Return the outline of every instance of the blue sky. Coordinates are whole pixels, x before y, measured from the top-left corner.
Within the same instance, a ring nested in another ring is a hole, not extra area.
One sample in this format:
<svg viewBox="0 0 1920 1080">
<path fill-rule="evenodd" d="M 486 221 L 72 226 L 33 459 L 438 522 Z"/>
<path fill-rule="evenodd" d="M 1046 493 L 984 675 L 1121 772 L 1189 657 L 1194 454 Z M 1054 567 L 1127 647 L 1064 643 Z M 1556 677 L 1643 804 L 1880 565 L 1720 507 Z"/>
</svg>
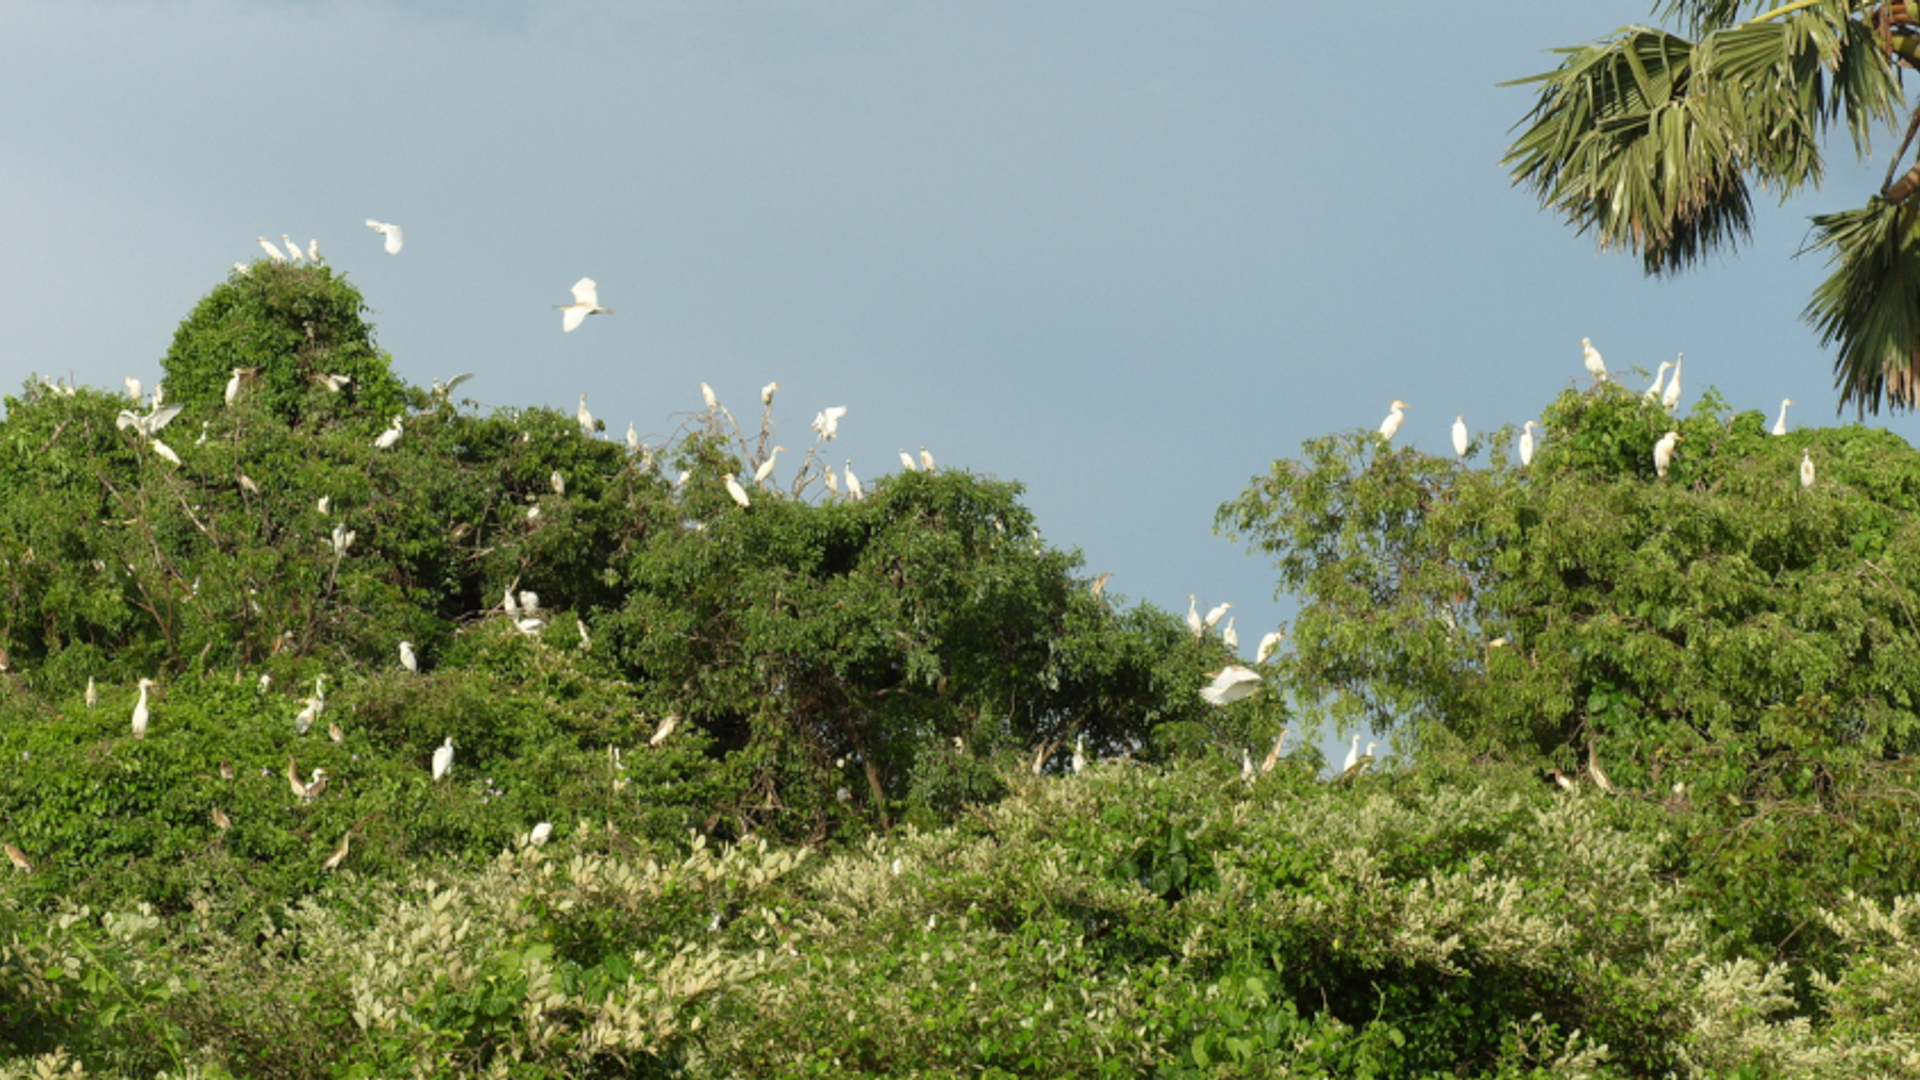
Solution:
<svg viewBox="0 0 1920 1080">
<path fill-rule="evenodd" d="M 1533 418 L 1558 390 L 1582 381 L 1579 340 L 1590 335 L 1616 370 L 1686 355 L 1689 398 L 1712 383 L 1737 407 L 1771 411 L 1791 395 L 1796 425 L 1835 423 L 1830 359 L 1798 317 L 1823 267 L 1796 252 L 1811 214 L 1859 204 L 1885 168 L 1836 145 L 1826 189 L 1762 214 L 1751 245 L 1675 281 L 1647 281 L 1632 258 L 1602 254 L 1510 186 L 1498 162 L 1530 93 L 1496 84 L 1552 66 L 1548 52 L 1649 17 L 1646 3 L 1482 4 L 1468 16 L 1395 0 L 1359 5 L 914 2 L 712 3 L 21 1 L 0 11 L 0 386 L 12 392 L 32 371 L 114 388 L 129 373 L 152 383 L 178 320 L 264 235 L 312 238 L 367 296 L 382 344 L 410 382 L 477 372 L 461 390 L 490 406 L 588 403 L 613 432 L 667 438 L 699 405 L 702 380 L 746 416 L 762 383 L 779 379 L 783 444 L 798 448 L 817 409 L 849 406 L 833 455 L 868 479 L 898 470 L 897 450 L 927 445 L 944 465 L 1022 481 L 1049 541 L 1080 548 L 1114 593 L 1184 612 L 1187 596 L 1232 603 L 1246 648 L 1290 613 L 1267 565 L 1211 533 L 1213 510 L 1310 435 L 1379 424 L 1392 397 L 1413 403 L 1399 440 L 1443 453 L 1456 412 L 1478 432 Z M 584 274 L 616 312 L 563 337 L 554 307 Z M 365 218 L 402 224 L 406 250 L 389 258 Z M 1906 417 L 1876 421 L 1911 439 L 1920 426 Z"/>
</svg>

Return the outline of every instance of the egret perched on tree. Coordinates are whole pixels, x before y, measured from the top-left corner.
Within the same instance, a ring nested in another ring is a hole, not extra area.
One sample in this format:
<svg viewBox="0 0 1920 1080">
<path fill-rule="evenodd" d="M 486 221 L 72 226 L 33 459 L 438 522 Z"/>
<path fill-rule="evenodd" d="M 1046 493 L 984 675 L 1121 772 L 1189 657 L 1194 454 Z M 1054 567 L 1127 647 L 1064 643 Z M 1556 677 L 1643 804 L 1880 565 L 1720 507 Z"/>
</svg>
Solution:
<svg viewBox="0 0 1920 1080">
<path fill-rule="evenodd" d="M 770 408 L 774 394 L 780 389 L 777 380 L 763 386 L 761 390 L 761 399 L 764 407 Z"/>
<path fill-rule="evenodd" d="M 1343 762 L 1343 772 L 1352 770 L 1358 762 L 1360 757 L 1359 745 L 1361 737 L 1357 734 L 1352 737 L 1352 744 Z"/>
<path fill-rule="evenodd" d="M 211 809 L 211 821 L 222 832 L 231 830 L 232 824 L 230 818 L 216 806 Z"/>
<path fill-rule="evenodd" d="M 1229 650 L 1237 652 L 1239 645 L 1238 635 L 1234 627 L 1234 620 L 1230 617 L 1222 633 L 1222 641 Z"/>
<path fill-rule="evenodd" d="M 1101 573 L 1090 587 L 1090 595 L 1096 599 L 1100 598 L 1103 594 L 1105 586 L 1112 575 L 1111 571 Z"/>
<path fill-rule="evenodd" d="M 323 870 L 331 871 L 336 869 L 349 855 L 352 832 L 351 828 L 344 836 L 340 845 L 323 864 Z"/>
<path fill-rule="evenodd" d="M 337 722 L 330 720 L 328 726 L 328 736 L 331 742 L 337 745 L 344 745 L 345 740 L 343 731 Z"/>
<path fill-rule="evenodd" d="M 385 223 L 372 219 L 366 219 L 366 225 L 370 228 L 384 237 L 384 250 L 390 255 L 399 253 L 403 243 L 403 233 L 401 227 L 395 224 Z"/>
<path fill-rule="evenodd" d="M 1540 426 L 1537 422 L 1529 420 L 1523 426 L 1523 430 L 1519 440 L 1519 453 L 1523 467 L 1530 465 L 1535 449 L 1535 440 L 1531 429 Z"/>
<path fill-rule="evenodd" d="M 264 236 L 257 237 L 259 244 L 272 262 L 277 264 L 287 262 L 287 257 Z"/>
<path fill-rule="evenodd" d="M 1648 402 L 1660 402 L 1662 395 L 1663 385 L 1667 371 L 1673 367 L 1672 362 L 1662 362 L 1657 371 L 1655 380 L 1645 392 L 1644 397 Z"/>
<path fill-rule="evenodd" d="M 149 441 L 149 445 L 155 454 L 175 465 L 181 465 L 181 460 L 169 445 L 156 438 Z"/>
<path fill-rule="evenodd" d="M 774 473 L 778 453 L 782 452 L 787 448 L 775 446 L 766 460 L 759 465 L 755 471 L 754 478 L 757 487 L 765 488 L 765 481 Z"/>
<path fill-rule="evenodd" d="M 1662 478 L 1667 476 L 1677 442 L 1684 439 L 1675 431 L 1669 430 L 1655 445 L 1653 455 L 1657 475 Z"/>
<path fill-rule="evenodd" d="M 1801 485 L 1803 489 L 1811 488 L 1814 484 L 1816 479 L 1815 467 L 1810 456 L 1810 448 L 1803 450 L 1803 460 L 1800 466 L 1799 475 Z"/>
<path fill-rule="evenodd" d="M 227 407 L 234 406 L 240 391 L 243 369 L 235 367 L 231 371 L 231 375 L 225 386 L 224 393 L 224 402 Z"/>
<path fill-rule="evenodd" d="M 310 697 L 305 701 L 304 706 L 294 719 L 294 725 L 297 735 L 302 736 L 306 735 L 320 714 L 321 706 L 318 699 Z"/>
<path fill-rule="evenodd" d="M 523 635 L 532 636 L 537 634 L 548 625 L 544 619 L 533 617 L 516 619 L 515 626 Z"/>
<path fill-rule="evenodd" d="M 719 405 L 716 394 L 708 383 L 703 381 L 699 384 L 707 411 L 712 412 L 718 409 Z"/>
<path fill-rule="evenodd" d="M 10 843 L 3 845 L 8 858 L 14 867 L 24 873 L 33 873 L 34 866 L 22 849 Z"/>
<path fill-rule="evenodd" d="M 1684 358 L 1684 353 L 1679 353 L 1674 363 L 1672 375 L 1662 395 L 1662 407 L 1671 413 L 1676 410 L 1681 394 L 1681 363 Z"/>
<path fill-rule="evenodd" d="M 309 245 L 307 251 L 307 260 L 313 264 L 320 264 L 321 260 L 317 238 L 310 238 Z"/>
<path fill-rule="evenodd" d="M 133 736 L 137 739 L 144 739 L 148 729 L 149 717 L 148 691 L 159 684 L 150 679 L 141 678 L 138 683 L 139 696 L 131 716 L 131 725 Z"/>
<path fill-rule="evenodd" d="M 534 846 L 542 846 L 549 840 L 552 830 L 551 822 L 543 821 L 534 826 L 530 832 L 529 837 L 530 844 Z"/>
<path fill-rule="evenodd" d="M 576 416 L 579 428 L 583 436 L 590 438 L 594 438 L 598 430 L 598 425 L 593 415 L 587 408 L 587 393 L 581 393 Z"/>
<path fill-rule="evenodd" d="M 282 234 L 281 239 L 290 263 L 299 263 L 302 258 L 302 252 L 298 245 L 289 238 L 288 234 Z"/>
<path fill-rule="evenodd" d="M 450 772 L 454 755 L 454 746 L 452 738 L 448 737 L 442 746 L 435 750 L 432 757 L 432 778 L 437 781 L 447 776 Z"/>
<path fill-rule="evenodd" d="M 824 486 L 831 495 L 838 496 L 842 492 L 835 472 L 828 463 L 822 465 L 822 475 Z"/>
<path fill-rule="evenodd" d="M 1607 381 L 1607 369 L 1601 354 L 1592 344 L 1589 338 L 1583 337 L 1582 341 L 1584 366 L 1594 378 L 1596 387 L 1600 382 Z"/>
<path fill-rule="evenodd" d="M 583 277 L 573 285 L 571 290 L 576 302 L 569 305 L 556 305 L 563 313 L 563 332 L 570 332 L 580 326 L 588 315 L 600 313 L 613 313 L 611 309 L 602 308 L 598 305 L 596 284 L 592 278 Z"/>
<path fill-rule="evenodd" d="M 1391 441 L 1401 426 L 1404 420 L 1404 409 L 1411 407 L 1396 398 L 1390 405 L 1390 412 L 1380 426 L 1379 433 L 1384 440 Z"/>
<path fill-rule="evenodd" d="M 1243 782 L 1250 783 L 1254 779 L 1255 771 L 1250 755 L 1250 750 L 1244 745 L 1242 749 L 1241 776 Z"/>
<path fill-rule="evenodd" d="M 1222 706 L 1250 697 L 1258 690 L 1261 684 L 1261 676 L 1251 668 L 1238 664 L 1228 666 L 1215 674 L 1210 684 L 1199 691 L 1202 698 L 1210 704 Z"/>
<path fill-rule="evenodd" d="M 919 471 L 919 466 L 915 459 L 902 448 L 899 452 L 899 457 L 905 470 L 911 472 L 915 472 Z"/>
<path fill-rule="evenodd" d="M 90 675 L 85 692 L 84 698 L 86 706 L 90 709 L 95 708 L 98 702 L 98 693 L 94 678 Z"/>
<path fill-rule="evenodd" d="M 625 437 L 626 445 L 630 454 L 639 454 L 641 451 L 641 444 L 634 425 L 630 422 L 629 429 Z"/>
<path fill-rule="evenodd" d="M 1084 773 L 1087 768 L 1087 760 L 1084 753 L 1084 736 L 1076 735 L 1075 748 L 1070 761 L 1073 772 L 1077 775 Z"/>
<path fill-rule="evenodd" d="M 1782 399 L 1779 417 L 1771 432 L 1773 436 L 1781 437 L 1786 435 L 1788 431 L 1786 416 L 1788 407 L 1795 403 L 1790 398 Z"/>
<path fill-rule="evenodd" d="M 1467 427 L 1464 423 L 1463 414 L 1457 414 L 1451 433 L 1452 437 L 1452 443 L 1458 457 L 1464 458 L 1469 446 L 1470 439 Z"/>
<path fill-rule="evenodd" d="M 1277 629 L 1264 635 L 1257 646 L 1255 664 L 1262 664 L 1271 657 L 1283 639 L 1283 633 Z"/>
<path fill-rule="evenodd" d="M 1203 629 L 1208 630 L 1212 629 L 1233 605 L 1228 602 L 1224 602 L 1209 610 L 1203 622 Z"/>
<path fill-rule="evenodd" d="M 311 377 L 316 384 L 331 393 L 338 393 L 353 381 L 350 376 L 335 374 L 321 374 L 317 373 Z"/>
<path fill-rule="evenodd" d="M 749 507 L 750 501 L 747 492 L 738 482 L 733 473 L 727 473 L 722 475 L 727 492 L 736 504 L 742 508 Z"/>
<path fill-rule="evenodd" d="M 565 480 L 561 473 L 557 470 L 553 470 L 550 474 L 549 480 L 550 488 L 556 496 L 565 496 Z"/>
<path fill-rule="evenodd" d="M 936 472 L 935 459 L 923 444 L 919 450 L 919 461 L 924 471 L 930 474 Z"/>
<path fill-rule="evenodd" d="M 409 673 L 418 674 L 417 658 L 413 647 L 410 642 L 402 640 L 398 644 L 398 651 L 400 662 Z"/>
<path fill-rule="evenodd" d="M 1189 611 L 1186 616 L 1186 624 L 1197 641 L 1204 635 L 1205 626 L 1197 609 L 1197 599 L 1195 594 L 1189 594 Z"/>
<path fill-rule="evenodd" d="M 849 411 L 844 405 L 829 408 L 817 413 L 811 426 L 825 441 L 831 441 L 836 437 L 838 421 Z"/>
<path fill-rule="evenodd" d="M 397 414 L 391 422 L 389 427 L 382 432 L 373 442 L 374 448 L 383 450 L 390 448 L 400 440 L 404 432 L 403 427 L 403 416 Z"/>
<path fill-rule="evenodd" d="M 850 459 L 846 459 L 843 471 L 843 477 L 849 496 L 856 501 L 864 500 L 864 490 L 858 478 L 851 468 Z"/>
<path fill-rule="evenodd" d="M 653 748 L 661 745 L 669 738 L 676 728 L 680 718 L 677 713 L 666 716 L 657 727 L 655 733 L 650 737 L 648 745 Z"/>
<path fill-rule="evenodd" d="M 531 617 L 538 616 L 540 612 L 540 596 L 532 590 L 520 590 L 519 595 L 519 606 L 522 614 Z"/>
</svg>

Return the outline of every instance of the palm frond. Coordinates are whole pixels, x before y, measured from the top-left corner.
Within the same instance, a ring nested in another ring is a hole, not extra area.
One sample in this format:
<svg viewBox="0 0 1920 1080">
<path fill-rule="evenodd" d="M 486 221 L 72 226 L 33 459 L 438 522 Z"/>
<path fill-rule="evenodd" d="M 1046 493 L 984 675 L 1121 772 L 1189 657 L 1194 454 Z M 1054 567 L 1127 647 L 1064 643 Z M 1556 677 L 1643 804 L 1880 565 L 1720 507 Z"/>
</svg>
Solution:
<svg viewBox="0 0 1920 1080">
<path fill-rule="evenodd" d="M 1840 345 L 1835 361 L 1835 384 L 1842 408 L 1851 403 L 1862 413 L 1879 411 L 1883 403 L 1891 410 L 1914 409 L 1920 389 L 1915 363 L 1920 361 L 1920 210 L 1911 203 L 1892 204 L 1875 197 L 1864 207 L 1814 218 L 1814 249 L 1828 249 L 1833 272 L 1818 288 L 1802 316 L 1818 330 L 1823 345 Z"/>
</svg>

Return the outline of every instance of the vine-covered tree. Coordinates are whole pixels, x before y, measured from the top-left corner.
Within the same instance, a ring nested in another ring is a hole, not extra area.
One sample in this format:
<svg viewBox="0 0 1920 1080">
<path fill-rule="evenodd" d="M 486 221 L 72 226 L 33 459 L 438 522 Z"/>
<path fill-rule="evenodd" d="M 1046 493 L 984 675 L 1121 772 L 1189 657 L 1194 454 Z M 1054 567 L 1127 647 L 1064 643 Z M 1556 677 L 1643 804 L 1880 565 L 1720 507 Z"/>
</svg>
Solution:
<svg viewBox="0 0 1920 1080">
<path fill-rule="evenodd" d="M 1639 255 L 1647 274 L 1676 273 L 1721 250 L 1731 250 L 1749 234 L 1754 190 L 1770 190 L 1784 199 L 1820 182 L 1824 171 L 1823 144 L 1842 129 L 1863 161 L 1878 130 L 1898 137 L 1882 185 L 1861 207 L 1815 217 L 1813 247 L 1827 252 L 1833 273 L 1816 291 L 1804 312 L 1825 345 L 1836 346 L 1835 381 L 1841 404 L 1868 411 L 1913 409 L 1920 400 L 1920 158 L 1902 171 L 1920 128 L 1920 112 L 1907 114 L 1899 73 L 1920 61 L 1920 4 L 1872 0 L 1793 0 L 1783 3 L 1734 0 L 1658 0 L 1655 13 L 1677 29 L 1632 25 L 1586 45 L 1556 50 L 1566 57 L 1556 70 L 1519 81 L 1538 86 L 1538 95 L 1504 161 L 1515 179 L 1605 249 L 1622 248 Z"/>
</svg>

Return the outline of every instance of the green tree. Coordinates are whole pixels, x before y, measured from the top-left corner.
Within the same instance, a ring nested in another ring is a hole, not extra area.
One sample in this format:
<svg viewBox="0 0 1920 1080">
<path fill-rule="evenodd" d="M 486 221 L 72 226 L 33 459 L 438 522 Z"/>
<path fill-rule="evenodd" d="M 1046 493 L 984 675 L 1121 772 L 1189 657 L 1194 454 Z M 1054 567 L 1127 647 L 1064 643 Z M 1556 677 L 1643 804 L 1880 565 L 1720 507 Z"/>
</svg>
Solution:
<svg viewBox="0 0 1920 1080">
<path fill-rule="evenodd" d="M 1905 129 L 1880 188 L 1859 208 L 1814 217 L 1814 248 L 1826 251 L 1833 269 L 1804 311 L 1825 344 L 1838 346 L 1834 369 L 1841 403 L 1865 411 L 1912 409 L 1920 398 L 1920 160 L 1896 178 L 1920 127 L 1920 112 L 1906 122 L 1898 73 L 1920 60 L 1920 4 L 1874 0 L 1797 0 L 1781 3 L 1728 0 L 1658 0 L 1655 13 L 1680 30 L 1632 25 L 1586 45 L 1556 50 L 1565 58 L 1556 70 L 1519 81 L 1539 87 L 1537 98 L 1504 160 L 1515 179 L 1604 249 L 1623 248 L 1640 256 L 1647 274 L 1671 274 L 1736 245 L 1749 234 L 1754 188 L 1777 192 L 1783 200 L 1822 180 L 1824 140 L 1836 127 L 1845 129 L 1862 160 L 1877 128 Z"/>
</svg>

